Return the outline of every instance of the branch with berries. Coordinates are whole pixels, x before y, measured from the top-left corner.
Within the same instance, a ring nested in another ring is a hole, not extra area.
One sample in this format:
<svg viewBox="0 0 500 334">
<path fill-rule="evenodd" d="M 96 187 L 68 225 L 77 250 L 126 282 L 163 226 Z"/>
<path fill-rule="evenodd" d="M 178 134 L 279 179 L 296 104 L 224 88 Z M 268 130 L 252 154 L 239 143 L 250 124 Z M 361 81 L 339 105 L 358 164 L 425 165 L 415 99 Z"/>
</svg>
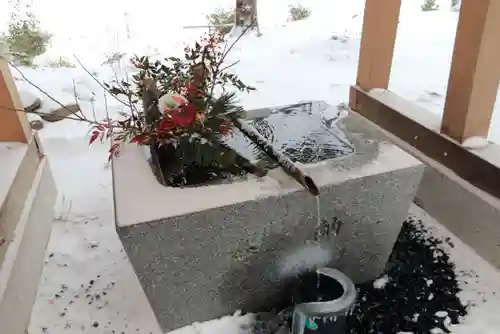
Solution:
<svg viewBox="0 0 500 334">
<path fill-rule="evenodd" d="M 84 70 L 104 89 L 104 98 L 109 95 L 127 107 L 128 111 L 120 113 L 121 119 L 112 119 L 108 115 L 102 120 L 91 119 L 82 112 L 71 115 L 65 118 L 88 123 L 90 127 L 89 145 L 99 141 L 111 140 L 109 159 L 118 154 L 123 143 L 134 143 L 160 147 L 168 145 L 178 147 L 177 152 L 184 163 L 227 165 L 227 156 L 233 156 L 231 163 L 238 167 L 260 172 L 255 166 L 224 144 L 224 138 L 232 135 L 234 127 L 229 117 L 219 117 L 223 115 L 241 115 L 245 112 L 236 102 L 236 93 L 227 91 L 229 86 L 243 93 L 253 91 L 254 87 L 244 84 L 237 74 L 230 71 L 237 62 L 226 65 L 225 61 L 228 54 L 246 32 L 246 30 L 230 44 L 220 34 L 212 33 L 184 49 L 184 58 L 170 57 L 160 60 L 153 60 L 145 56 L 135 56 L 130 60 L 133 66 L 138 70 L 130 82 L 127 78 L 109 83 L 102 83 L 75 57 Z M 18 68 L 11 64 L 22 75 L 25 80 L 51 99 L 64 106 L 27 78 Z M 201 155 L 188 155 L 187 152 L 201 152 Z"/>
<path fill-rule="evenodd" d="M 249 92 L 256 89 L 243 83 L 236 73 L 229 72 L 236 63 L 224 64 L 228 54 L 245 33 L 245 30 L 232 44 L 228 44 L 222 35 L 215 33 L 207 36 L 184 49 L 184 58 L 170 57 L 160 60 L 152 60 L 148 57 L 134 56 L 131 60 L 132 65 L 138 70 L 132 77 L 132 82 L 124 81 L 103 84 L 103 88 L 119 101 L 126 101 L 130 111 L 122 121 L 93 125 L 90 142 L 111 138 L 113 142 L 110 151 L 110 157 L 118 154 L 122 143 L 127 142 L 149 145 L 170 154 L 169 158 L 176 167 L 172 174 L 180 173 L 185 166 L 195 166 L 210 169 L 243 170 L 261 176 L 267 173 L 261 168 L 256 166 L 224 143 L 224 138 L 233 134 L 234 127 L 228 116 L 242 116 L 245 112 L 236 102 L 235 92 L 228 92 L 228 86 L 241 92 Z M 216 96 L 216 91 L 223 92 Z"/>
</svg>

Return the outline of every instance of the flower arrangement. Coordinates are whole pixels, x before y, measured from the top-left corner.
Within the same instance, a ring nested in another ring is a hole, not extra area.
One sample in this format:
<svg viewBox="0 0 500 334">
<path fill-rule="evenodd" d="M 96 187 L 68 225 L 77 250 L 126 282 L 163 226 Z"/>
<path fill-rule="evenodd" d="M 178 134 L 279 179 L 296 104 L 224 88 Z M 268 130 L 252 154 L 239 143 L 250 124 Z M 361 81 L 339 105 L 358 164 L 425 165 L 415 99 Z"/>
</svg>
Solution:
<svg viewBox="0 0 500 334">
<path fill-rule="evenodd" d="M 216 179 L 227 178 L 228 174 L 239 175 L 246 173 L 264 176 L 271 167 L 269 159 L 273 160 L 287 173 L 314 194 L 319 192 L 309 177 L 291 160 L 273 146 L 267 137 L 273 138 L 272 132 L 259 130 L 242 119 L 245 115 L 243 108 L 235 102 L 235 93 L 226 91 L 227 84 L 243 91 L 249 92 L 256 89 L 243 83 L 237 75 L 227 71 L 238 62 L 227 65 L 223 62 L 231 50 L 254 24 L 250 24 L 229 47 L 223 36 L 217 33 L 211 34 L 184 50 L 184 59 L 173 57 L 153 61 L 148 57 L 132 57 L 131 62 L 138 71 L 132 77 L 134 82 L 115 80 L 112 84 L 102 83 L 75 58 L 82 68 L 105 89 L 104 98 L 108 93 L 129 108 L 129 112 L 122 113 L 122 120 L 113 120 L 108 116 L 102 122 L 88 119 L 80 109 L 76 113 L 62 104 L 28 79 L 12 64 L 25 80 L 70 113 L 65 118 L 89 123 L 92 127 L 89 146 L 97 140 L 111 139 L 112 143 L 109 152 L 109 160 L 118 154 L 123 143 L 133 143 L 150 146 L 153 169 L 162 184 L 173 186 L 195 185 Z M 226 144 L 225 137 L 232 135 L 235 126 L 249 141 L 248 145 L 254 148 L 253 158 L 258 162 L 253 163 Z"/>
<path fill-rule="evenodd" d="M 132 143 L 149 146 L 153 171 L 161 183 L 168 186 L 185 186 L 202 184 L 208 181 L 225 179 L 232 175 L 241 175 L 247 173 L 263 176 L 277 165 L 314 195 L 318 194 L 319 190 L 310 177 L 273 144 L 273 132 L 259 127 L 259 121 L 251 125 L 243 120 L 245 112 L 235 101 L 235 93 L 225 90 L 228 84 L 242 91 L 249 92 L 256 89 L 243 83 L 237 75 L 228 71 L 236 62 L 225 66 L 225 58 L 237 42 L 254 25 L 249 25 L 229 47 L 223 36 L 216 33 L 208 36 L 184 49 L 184 59 L 173 57 L 153 61 L 148 57 L 132 57 L 131 62 L 138 71 L 132 77 L 134 82 L 115 80 L 112 84 L 102 83 L 76 59 L 85 71 L 105 89 L 105 102 L 107 92 L 129 108 L 129 112 L 122 113 L 123 119 L 113 120 L 108 116 L 101 122 L 89 120 L 81 110 L 75 112 L 62 104 L 24 76 L 21 71 L 14 66 L 25 80 L 70 113 L 66 118 L 89 123 L 92 127 L 89 145 L 98 140 L 110 139 L 112 143 L 109 152 L 109 160 L 118 154 L 123 143 Z M 225 137 L 232 135 L 235 126 L 246 138 L 246 143 L 254 149 L 251 159 L 256 163 L 249 160 L 227 144 Z M 74 86 L 76 102 L 78 97 Z"/>
<path fill-rule="evenodd" d="M 90 143 L 108 138 L 113 139 L 109 159 L 118 154 L 122 143 L 127 142 L 150 145 L 160 167 L 164 183 L 168 185 L 181 185 L 189 183 L 186 173 L 203 170 L 210 175 L 217 174 L 221 171 L 233 174 L 240 174 L 243 170 L 258 174 L 263 172 L 225 144 L 223 139 L 233 133 L 232 118 L 243 116 L 243 109 L 236 103 L 235 93 L 226 91 L 228 84 L 242 92 L 249 92 L 256 89 L 243 83 L 236 74 L 228 71 L 236 63 L 224 65 L 225 58 L 239 38 L 228 47 L 222 35 L 214 33 L 195 43 L 193 47 L 185 47 L 184 52 L 184 59 L 169 57 L 163 60 L 152 61 L 147 57 L 133 57 L 131 62 L 138 72 L 132 76 L 132 84 L 125 80 L 104 85 L 108 92 L 128 106 L 129 112 L 122 115 L 124 119 L 117 121 L 108 120 L 93 125 L 91 132 Z"/>
</svg>

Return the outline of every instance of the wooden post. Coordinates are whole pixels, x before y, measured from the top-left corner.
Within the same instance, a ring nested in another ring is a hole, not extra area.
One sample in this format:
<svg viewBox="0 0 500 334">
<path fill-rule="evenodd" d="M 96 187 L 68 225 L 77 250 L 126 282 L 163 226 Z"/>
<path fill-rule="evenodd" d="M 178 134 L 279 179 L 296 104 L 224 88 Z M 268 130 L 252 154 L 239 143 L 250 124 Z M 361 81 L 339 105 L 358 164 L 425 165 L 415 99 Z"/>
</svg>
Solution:
<svg viewBox="0 0 500 334">
<path fill-rule="evenodd" d="M 448 86 L 441 131 L 445 134 L 461 142 L 470 137 L 475 136 L 487 137 L 499 82 L 500 74 L 500 45 L 499 41 L 500 23 L 500 0 L 462 0 Z"/>
<path fill-rule="evenodd" d="M 398 24 L 401 4 L 401 0 L 366 0 L 365 4 L 363 24 L 356 84 L 364 90 L 368 90 L 374 88 L 388 88 Z"/>
<path fill-rule="evenodd" d="M 0 56 L 0 141 L 11 141 L 27 143 L 31 137 L 32 132 L 26 115 L 22 104 L 16 87 L 10 71 L 6 59 Z"/>
</svg>

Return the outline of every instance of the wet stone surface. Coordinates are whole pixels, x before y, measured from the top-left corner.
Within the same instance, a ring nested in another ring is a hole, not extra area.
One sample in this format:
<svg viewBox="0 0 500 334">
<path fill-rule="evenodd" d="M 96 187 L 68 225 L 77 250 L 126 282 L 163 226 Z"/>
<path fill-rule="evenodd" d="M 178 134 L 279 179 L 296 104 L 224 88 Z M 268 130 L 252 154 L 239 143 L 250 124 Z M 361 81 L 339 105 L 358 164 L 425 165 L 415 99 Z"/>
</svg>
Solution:
<svg viewBox="0 0 500 334">
<path fill-rule="evenodd" d="M 270 111 L 270 115 L 253 119 L 249 123 L 275 147 L 295 162 L 305 163 L 313 163 L 336 158 L 352 153 L 353 149 L 330 115 L 332 107 L 325 104 L 323 110 L 313 105 L 316 103 L 305 103 L 291 108 L 282 108 Z M 263 160 L 269 168 L 277 168 L 277 163 L 271 160 L 258 149 L 241 132 L 236 131 L 234 135 L 226 141 L 230 146 L 251 161 L 258 160 Z"/>
</svg>

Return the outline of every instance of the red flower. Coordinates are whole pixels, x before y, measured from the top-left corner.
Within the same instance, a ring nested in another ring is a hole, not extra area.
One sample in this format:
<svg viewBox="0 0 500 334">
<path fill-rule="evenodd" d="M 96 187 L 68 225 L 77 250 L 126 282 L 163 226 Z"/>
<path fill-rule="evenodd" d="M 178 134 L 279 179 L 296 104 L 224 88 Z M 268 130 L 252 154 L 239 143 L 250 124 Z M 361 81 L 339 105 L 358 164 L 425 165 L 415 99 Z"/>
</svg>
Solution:
<svg viewBox="0 0 500 334">
<path fill-rule="evenodd" d="M 220 124 L 219 129 L 219 131 L 221 135 L 225 136 L 231 134 L 233 130 L 233 123 L 229 121 L 224 121 Z"/>
<path fill-rule="evenodd" d="M 175 96 L 172 96 L 172 100 L 174 100 L 176 102 L 181 103 L 181 104 L 185 102 L 184 98 L 177 96 L 173 95 Z"/>
<path fill-rule="evenodd" d="M 178 109 L 174 110 L 171 116 L 172 116 L 172 120 L 176 125 L 181 126 L 187 126 L 193 123 L 195 119 L 196 115 L 196 107 L 194 103 L 190 103 L 182 106 Z"/>
<path fill-rule="evenodd" d="M 173 108 L 166 111 L 164 118 L 160 122 L 159 126 L 158 131 L 162 132 L 171 130 L 178 127 L 186 127 L 190 125 L 195 121 L 196 117 L 196 107 L 194 103 L 190 103 L 182 105 L 177 108 Z"/>
<path fill-rule="evenodd" d="M 164 132 L 172 130 L 175 126 L 171 118 L 167 117 L 166 117 L 161 120 L 159 125 L 158 128 L 158 132 Z"/>
</svg>

